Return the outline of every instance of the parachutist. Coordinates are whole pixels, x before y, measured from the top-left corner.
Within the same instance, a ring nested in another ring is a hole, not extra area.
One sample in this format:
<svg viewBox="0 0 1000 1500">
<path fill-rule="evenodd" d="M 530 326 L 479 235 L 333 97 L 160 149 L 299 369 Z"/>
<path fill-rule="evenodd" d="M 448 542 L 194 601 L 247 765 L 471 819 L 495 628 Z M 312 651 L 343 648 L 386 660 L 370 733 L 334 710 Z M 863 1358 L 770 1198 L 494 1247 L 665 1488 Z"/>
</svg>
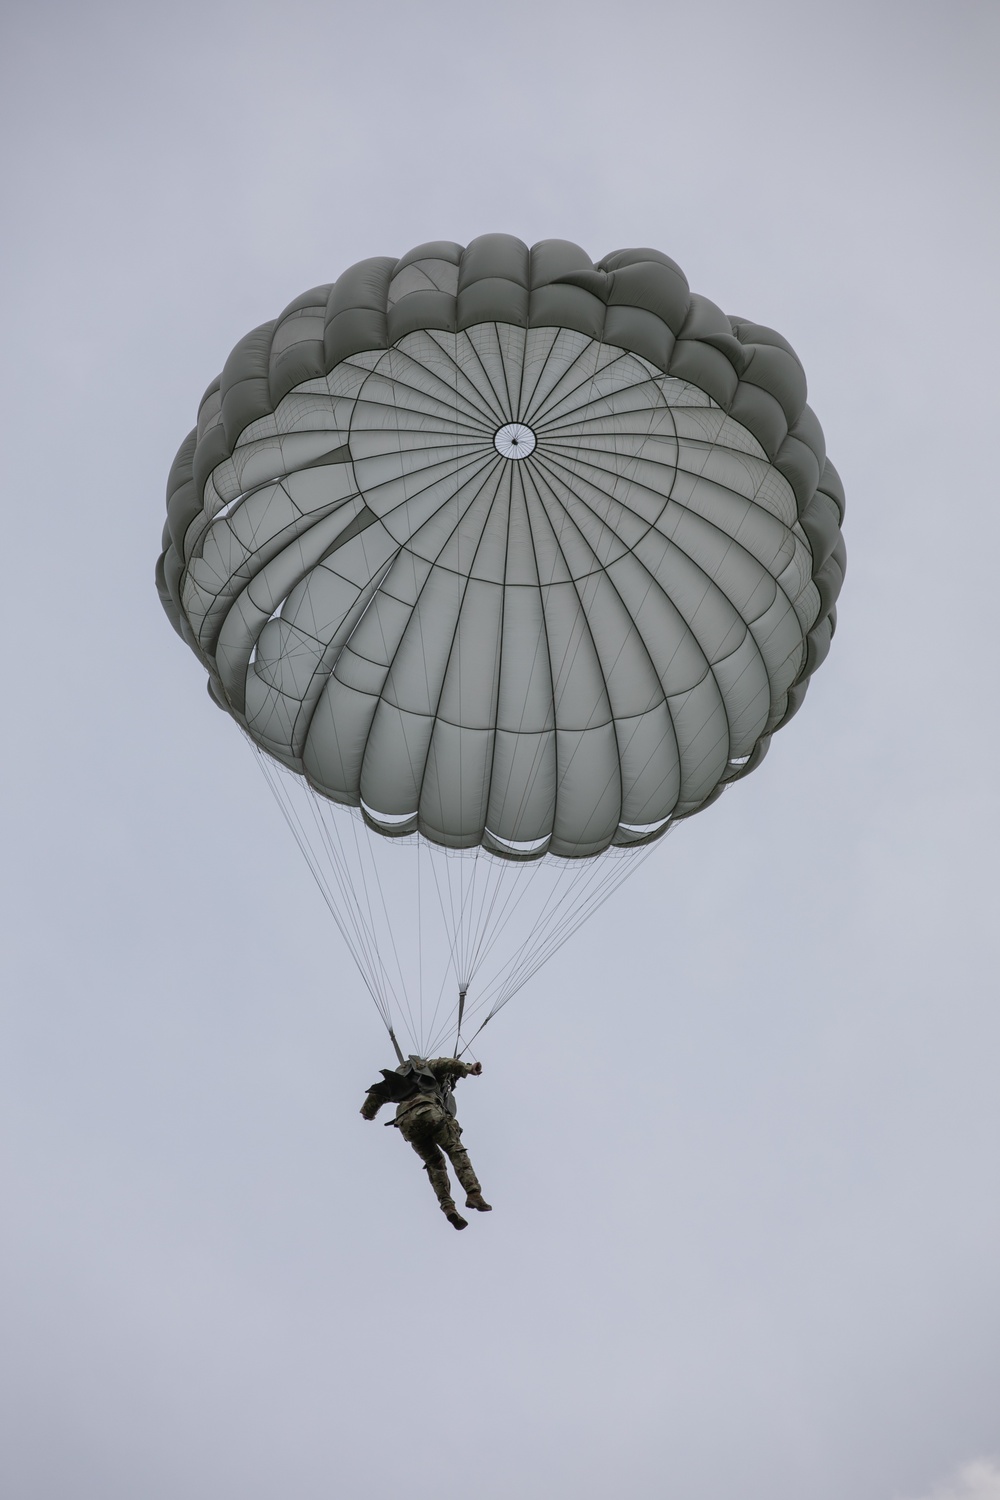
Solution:
<svg viewBox="0 0 1000 1500">
<path fill-rule="evenodd" d="M 466 1192 L 466 1206 L 486 1213 L 492 1208 L 484 1199 L 479 1182 L 461 1139 L 462 1131 L 455 1116 L 454 1085 L 458 1079 L 482 1074 L 482 1063 L 467 1064 L 456 1058 L 425 1059 L 413 1055 L 394 1070 L 382 1069 L 383 1079 L 370 1087 L 360 1112 L 365 1120 L 374 1120 L 381 1107 L 388 1103 L 397 1103 L 396 1118 L 391 1122 L 420 1156 L 443 1213 L 458 1231 L 467 1227 L 467 1221 L 459 1212 L 452 1197 L 446 1159 L 450 1160 L 456 1177 Z"/>
</svg>

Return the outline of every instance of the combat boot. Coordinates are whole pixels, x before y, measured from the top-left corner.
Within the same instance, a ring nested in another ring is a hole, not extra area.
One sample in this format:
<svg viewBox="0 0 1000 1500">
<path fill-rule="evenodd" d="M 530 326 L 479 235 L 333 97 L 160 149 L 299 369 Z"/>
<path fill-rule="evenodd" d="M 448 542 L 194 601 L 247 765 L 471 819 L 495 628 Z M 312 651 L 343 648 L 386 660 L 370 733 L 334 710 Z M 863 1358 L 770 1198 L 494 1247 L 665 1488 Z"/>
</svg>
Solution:
<svg viewBox="0 0 1000 1500">
<path fill-rule="evenodd" d="M 486 1202 L 481 1192 L 477 1190 L 468 1194 L 466 1201 L 466 1207 L 482 1212 L 492 1211 L 492 1205 Z"/>
<path fill-rule="evenodd" d="M 468 1222 L 458 1211 L 453 1203 L 449 1206 L 442 1205 L 443 1210 L 448 1220 L 456 1230 L 462 1230 L 468 1226 Z"/>
</svg>

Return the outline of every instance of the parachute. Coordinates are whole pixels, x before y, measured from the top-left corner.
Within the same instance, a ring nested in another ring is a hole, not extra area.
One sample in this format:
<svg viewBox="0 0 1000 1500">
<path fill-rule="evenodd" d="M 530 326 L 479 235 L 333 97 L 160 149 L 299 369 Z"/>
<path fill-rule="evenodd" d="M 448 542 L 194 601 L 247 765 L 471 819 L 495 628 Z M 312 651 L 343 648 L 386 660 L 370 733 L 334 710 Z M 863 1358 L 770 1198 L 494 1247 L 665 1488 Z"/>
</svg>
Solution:
<svg viewBox="0 0 1000 1500">
<path fill-rule="evenodd" d="M 619 250 L 595 264 L 578 245 L 489 234 L 469 244 L 423 244 L 402 257 L 365 259 L 241 339 L 207 393 L 170 474 L 158 589 L 168 617 L 208 671 L 210 694 L 246 734 L 392 1037 L 422 1056 L 469 1041 L 671 829 L 758 766 L 774 732 L 796 712 L 831 642 L 846 558 L 841 531 L 844 497 L 793 350 L 780 335 L 692 294 L 677 263 L 654 249 Z"/>
</svg>

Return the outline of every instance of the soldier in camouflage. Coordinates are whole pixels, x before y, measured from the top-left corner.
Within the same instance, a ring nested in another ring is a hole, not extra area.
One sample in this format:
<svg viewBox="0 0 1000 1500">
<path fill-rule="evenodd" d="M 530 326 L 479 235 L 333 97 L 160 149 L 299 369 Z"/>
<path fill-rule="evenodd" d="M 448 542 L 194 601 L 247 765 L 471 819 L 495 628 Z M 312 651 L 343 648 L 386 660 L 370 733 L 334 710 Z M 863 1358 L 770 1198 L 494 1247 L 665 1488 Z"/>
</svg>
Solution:
<svg viewBox="0 0 1000 1500">
<path fill-rule="evenodd" d="M 492 1208 L 484 1199 L 480 1185 L 461 1139 L 462 1131 L 455 1117 L 454 1084 L 461 1077 L 481 1075 L 482 1063 L 467 1064 L 455 1058 L 424 1059 L 412 1056 L 395 1070 L 382 1070 L 383 1080 L 369 1088 L 361 1113 L 366 1120 L 374 1120 L 380 1108 L 387 1103 L 397 1103 L 396 1117 L 392 1122 L 421 1158 L 441 1208 L 452 1225 L 459 1230 L 467 1228 L 467 1221 L 458 1211 L 452 1197 L 446 1159 L 450 1159 L 456 1177 L 466 1192 L 466 1206 L 486 1213 Z"/>
</svg>

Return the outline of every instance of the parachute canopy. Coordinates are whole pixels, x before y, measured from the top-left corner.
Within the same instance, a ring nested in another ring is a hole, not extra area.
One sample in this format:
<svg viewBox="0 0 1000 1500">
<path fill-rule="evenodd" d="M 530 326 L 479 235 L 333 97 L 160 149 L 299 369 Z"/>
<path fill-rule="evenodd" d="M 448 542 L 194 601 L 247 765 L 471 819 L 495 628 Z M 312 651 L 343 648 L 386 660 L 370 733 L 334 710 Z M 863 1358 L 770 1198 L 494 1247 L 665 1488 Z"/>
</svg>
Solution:
<svg viewBox="0 0 1000 1500">
<path fill-rule="evenodd" d="M 264 754 L 380 835 L 507 861 L 583 862 L 652 842 L 759 764 L 774 732 L 797 710 L 830 642 L 844 569 L 843 494 L 793 350 L 781 336 L 693 294 L 675 261 L 652 249 L 619 250 L 595 264 L 579 246 L 553 239 L 529 248 L 511 236 L 485 235 L 464 248 L 448 241 L 419 246 L 401 258 L 370 258 L 303 296 L 236 345 L 173 464 L 158 584 L 166 613 L 207 669 L 211 693 Z"/>
</svg>

